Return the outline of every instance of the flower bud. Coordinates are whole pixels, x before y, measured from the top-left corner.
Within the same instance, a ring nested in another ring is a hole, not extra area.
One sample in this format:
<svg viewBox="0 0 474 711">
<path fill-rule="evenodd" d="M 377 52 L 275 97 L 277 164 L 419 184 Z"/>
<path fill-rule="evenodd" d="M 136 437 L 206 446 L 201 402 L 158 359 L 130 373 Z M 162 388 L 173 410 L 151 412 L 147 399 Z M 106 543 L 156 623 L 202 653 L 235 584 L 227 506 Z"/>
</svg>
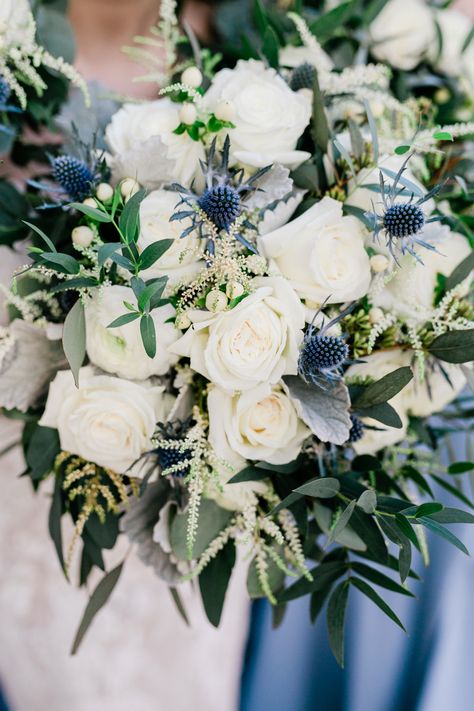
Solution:
<svg viewBox="0 0 474 711">
<path fill-rule="evenodd" d="M 125 201 L 126 202 L 135 194 L 138 192 L 140 186 L 137 181 L 132 178 L 126 178 L 121 182 L 120 187 L 121 194 Z"/>
<path fill-rule="evenodd" d="M 226 294 L 229 299 L 234 299 L 240 297 L 244 292 L 244 287 L 241 283 L 234 281 L 230 281 L 226 286 Z"/>
<path fill-rule="evenodd" d="M 99 200 L 104 203 L 109 202 L 112 198 L 114 194 L 114 189 L 110 184 L 103 182 L 98 185 L 96 191 L 96 195 Z"/>
<path fill-rule="evenodd" d="M 196 120 L 197 116 L 197 112 L 194 104 L 190 103 L 184 103 L 181 107 L 179 113 L 179 117 L 180 121 L 184 124 L 189 125 L 193 124 Z"/>
<path fill-rule="evenodd" d="M 225 310 L 227 306 L 228 302 L 227 296 L 224 293 L 217 289 L 213 289 L 207 294 L 205 304 L 207 309 L 212 312 L 216 313 Z"/>
<path fill-rule="evenodd" d="M 228 122 L 232 122 L 235 116 L 235 106 L 232 102 L 224 100 L 218 103 L 215 109 L 214 114 L 217 119 L 223 121 Z"/>
<path fill-rule="evenodd" d="M 84 248 L 89 247 L 92 242 L 94 237 L 94 233 L 92 229 L 88 226 L 82 225 L 83 226 L 78 226 L 73 229 L 71 235 L 72 242 L 76 245 Z"/>
<path fill-rule="evenodd" d="M 265 273 L 266 267 L 266 262 L 264 258 L 258 255 L 254 254 L 250 255 L 246 258 L 246 265 L 249 270 L 253 273 L 257 275 L 261 275 Z"/>
<path fill-rule="evenodd" d="M 368 314 L 370 323 L 373 324 L 379 323 L 383 318 L 384 317 L 384 313 L 382 309 L 378 307 L 372 307 L 369 312 Z"/>
<path fill-rule="evenodd" d="M 181 82 L 189 87 L 196 88 L 200 87 L 202 82 L 203 78 L 201 71 L 195 66 L 191 66 L 184 70 L 181 76 Z"/>
<path fill-rule="evenodd" d="M 387 257 L 381 254 L 375 254 L 370 259 L 370 264 L 371 268 L 375 273 L 379 273 L 385 271 L 389 265 L 389 261 Z"/>
<path fill-rule="evenodd" d="M 176 318 L 175 323 L 176 328 L 177 328 L 181 330 L 186 330 L 191 325 L 191 321 L 189 317 L 186 312 L 181 312 L 183 313 L 178 314 Z"/>
</svg>

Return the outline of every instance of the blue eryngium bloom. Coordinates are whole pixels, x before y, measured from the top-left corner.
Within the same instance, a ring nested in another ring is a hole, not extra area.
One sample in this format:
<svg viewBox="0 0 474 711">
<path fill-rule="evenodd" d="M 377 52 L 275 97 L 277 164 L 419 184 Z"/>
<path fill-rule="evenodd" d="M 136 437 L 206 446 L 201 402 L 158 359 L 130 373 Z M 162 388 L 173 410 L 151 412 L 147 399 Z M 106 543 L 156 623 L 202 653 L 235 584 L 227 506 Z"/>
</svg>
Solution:
<svg viewBox="0 0 474 711">
<path fill-rule="evenodd" d="M 351 423 L 352 423 L 349 436 L 349 442 L 352 443 L 359 441 L 363 437 L 364 433 L 364 425 L 360 419 L 360 418 L 353 414 L 350 414 Z"/>
<path fill-rule="evenodd" d="M 442 183 L 425 194 L 419 186 L 403 176 L 411 155 L 405 159 L 397 174 L 383 167 L 379 175 L 380 191 L 383 208 L 383 215 L 378 215 L 375 211 L 364 214 L 369 220 L 374 231 L 374 237 L 378 240 L 381 232 L 384 234 L 387 246 L 394 259 L 398 262 L 396 254 L 398 251 L 402 255 L 409 253 L 422 263 L 421 259 L 415 251 L 415 246 L 418 245 L 430 250 L 434 251 L 435 247 L 421 239 L 420 235 L 425 224 L 438 220 L 437 216 L 426 219 L 422 205 L 442 189 Z M 396 200 L 402 195 L 410 197 L 407 202 L 401 203 Z M 392 184 L 387 186 L 384 178 L 384 174 L 393 179 Z"/>
<path fill-rule="evenodd" d="M 95 180 L 93 173 L 85 162 L 71 155 L 63 155 L 51 159 L 53 178 L 73 201 L 82 201 L 92 193 Z"/>
<path fill-rule="evenodd" d="M 294 92 L 305 88 L 308 89 L 312 89 L 313 87 L 316 75 L 316 69 L 310 62 L 303 62 L 303 63 L 294 68 L 289 83 L 290 87 Z"/>
<path fill-rule="evenodd" d="M 11 89 L 5 78 L 0 74 L 0 107 L 6 106 L 11 95 Z"/>
<path fill-rule="evenodd" d="M 202 193 L 198 194 L 178 184 L 171 185 L 180 195 L 181 199 L 178 203 L 177 207 L 185 206 L 189 209 L 180 209 L 172 215 L 171 220 L 178 220 L 191 219 L 191 225 L 184 230 L 180 236 L 184 237 L 198 228 L 201 237 L 207 237 L 207 250 L 212 254 L 214 250 L 214 244 L 212 239 L 206 232 L 205 219 L 199 214 L 197 207 L 201 210 L 209 221 L 218 231 L 230 229 L 242 212 L 245 206 L 245 200 L 253 191 L 258 190 L 256 181 L 269 171 L 272 166 L 267 166 L 259 170 L 249 179 L 244 181 L 244 170 L 229 167 L 230 138 L 226 136 L 221 153 L 217 154 L 215 138 L 209 148 L 207 162 L 201 162 L 201 167 L 205 180 L 205 187 Z M 246 240 L 243 236 L 236 232 L 235 237 L 241 244 L 253 252 L 257 252 L 255 247 Z M 242 227 L 257 229 L 248 220 L 243 220 Z"/>
<path fill-rule="evenodd" d="M 325 325 L 324 321 L 321 328 L 317 333 L 313 322 L 305 335 L 298 362 L 298 372 L 305 382 L 322 387 L 333 384 L 341 379 L 343 365 L 348 362 L 349 348 L 343 336 L 333 336 L 327 335 L 328 330 L 348 314 L 356 304 L 352 304 L 335 318 L 330 321 Z M 320 311 L 315 314 L 316 318 Z"/>
</svg>

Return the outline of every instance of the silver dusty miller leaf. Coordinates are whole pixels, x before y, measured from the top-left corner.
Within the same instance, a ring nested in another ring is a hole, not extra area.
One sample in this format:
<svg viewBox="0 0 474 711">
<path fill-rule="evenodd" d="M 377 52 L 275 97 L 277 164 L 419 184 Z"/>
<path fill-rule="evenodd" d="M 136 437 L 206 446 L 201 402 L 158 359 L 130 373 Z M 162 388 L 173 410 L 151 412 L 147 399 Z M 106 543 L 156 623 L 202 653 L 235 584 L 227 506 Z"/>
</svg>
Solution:
<svg viewBox="0 0 474 711">
<path fill-rule="evenodd" d="M 58 370 L 67 367 L 67 364 L 60 341 L 52 341 L 48 339 L 43 329 L 20 319 L 16 319 L 5 329 L 0 334 L 0 407 L 25 411 L 38 399 Z"/>
<path fill-rule="evenodd" d="M 279 164 L 274 164 L 271 169 L 258 180 L 254 184 L 257 190 L 250 195 L 246 200 L 246 206 L 251 210 L 257 208 L 261 209 L 276 201 L 280 200 L 291 192 L 293 187 L 293 180 L 289 177 L 290 171 L 285 167 Z"/>
<path fill-rule="evenodd" d="M 284 381 L 300 417 L 316 436 L 323 442 L 328 442 L 339 445 L 345 443 L 349 438 L 351 423 L 349 413 L 350 401 L 348 389 L 341 380 L 333 386 L 324 389 L 308 384 L 297 376 L 285 376 Z"/>
<path fill-rule="evenodd" d="M 141 497 L 132 499 L 128 508 L 120 523 L 121 529 L 136 546 L 138 558 L 146 565 L 151 567 L 156 575 L 171 585 L 177 584 L 182 577 L 176 566 L 171 560 L 169 553 L 153 538 L 154 529 L 169 498 L 169 485 L 163 478 L 148 485 Z"/>
</svg>

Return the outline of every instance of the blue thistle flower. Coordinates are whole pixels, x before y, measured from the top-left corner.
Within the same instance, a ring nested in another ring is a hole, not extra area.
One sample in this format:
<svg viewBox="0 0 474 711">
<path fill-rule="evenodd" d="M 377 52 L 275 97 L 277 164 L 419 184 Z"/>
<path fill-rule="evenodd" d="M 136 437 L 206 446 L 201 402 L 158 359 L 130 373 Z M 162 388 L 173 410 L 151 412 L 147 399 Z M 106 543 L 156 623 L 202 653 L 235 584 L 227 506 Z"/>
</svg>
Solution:
<svg viewBox="0 0 474 711">
<path fill-rule="evenodd" d="M 378 215 L 375 211 L 364 214 L 372 224 L 374 232 L 374 238 L 378 240 L 380 232 L 384 233 L 387 247 L 397 263 L 396 251 L 403 255 L 408 252 L 420 262 L 422 261 L 414 249 L 416 244 L 432 251 L 436 251 L 435 247 L 421 239 L 419 235 L 425 224 L 438 220 L 437 216 L 426 219 L 425 215 L 421 206 L 441 190 L 444 185 L 440 184 L 424 195 L 422 189 L 403 175 L 406 169 L 408 161 L 413 155 L 409 155 L 405 160 L 397 173 L 383 167 L 379 175 L 380 191 L 383 207 L 383 215 Z M 401 203 L 397 201 L 400 196 L 409 196 L 408 201 Z M 392 184 L 387 186 L 384 178 L 384 174 L 393 180 Z M 415 196 L 419 199 L 414 200 Z"/>
<path fill-rule="evenodd" d="M 181 450 L 179 446 L 191 424 L 191 418 L 183 423 L 179 420 L 165 423 L 159 423 L 157 425 L 160 438 L 163 442 L 171 442 L 176 443 L 176 447 L 170 448 L 158 445 L 154 451 L 157 456 L 159 465 L 164 472 L 171 467 L 177 465 L 183 465 L 171 476 L 180 478 L 186 476 L 189 472 L 189 464 L 185 463 L 192 457 L 192 452 L 188 449 Z"/>
<path fill-rule="evenodd" d="M 307 383 L 323 387 L 328 383 L 334 383 L 341 379 L 343 365 L 348 362 L 349 348 L 343 336 L 331 336 L 327 335 L 328 330 L 342 319 L 354 308 L 355 304 L 352 304 L 325 325 L 324 320 L 320 330 L 315 334 L 314 319 L 305 336 L 298 361 L 298 371 L 300 375 Z M 316 312 L 315 319 L 321 311 Z M 325 306 L 326 300 L 321 308 Z"/>
<path fill-rule="evenodd" d="M 182 238 L 198 228 L 201 237 L 207 237 L 207 251 L 213 255 L 215 246 L 212 238 L 206 232 L 206 221 L 195 208 L 200 208 L 205 214 L 209 221 L 219 230 L 228 230 L 241 214 L 245 206 L 245 200 L 253 191 L 258 190 L 257 182 L 272 166 L 268 166 L 260 169 L 249 179 L 244 181 L 244 170 L 229 168 L 230 138 L 226 136 L 222 150 L 218 156 L 216 149 L 216 138 L 209 147 L 207 163 L 200 163 L 205 179 L 205 189 L 200 195 L 178 184 L 173 184 L 172 188 L 180 194 L 181 199 L 177 206 L 186 206 L 186 209 L 180 209 L 172 215 L 171 221 L 189 219 L 192 224 L 181 233 Z M 240 234 L 236 232 L 235 239 L 252 252 L 257 253 L 255 247 Z M 257 230 L 248 220 L 243 220 L 242 227 Z"/>
<path fill-rule="evenodd" d="M 94 176 L 92 172 L 85 162 L 70 155 L 66 155 L 56 157 L 52 159 L 52 173 L 55 180 L 73 200 L 82 201 L 91 194 L 95 180 Z"/>
<path fill-rule="evenodd" d="M 0 105 L 1 107 L 5 106 L 10 98 L 11 94 L 11 89 L 9 85 L 3 75 L 0 75 Z"/>
<path fill-rule="evenodd" d="M 290 80 L 290 87 L 294 92 L 305 88 L 312 89 L 314 84 L 316 74 L 316 70 L 314 66 L 308 62 L 304 62 L 293 70 Z"/>
<path fill-rule="evenodd" d="M 186 450 L 182 452 L 177 449 L 169 449 L 158 446 L 156 450 L 160 467 L 164 471 L 174 465 L 183 463 L 190 458 L 191 453 Z M 183 477 L 189 473 L 189 465 L 186 465 L 185 467 L 174 473 L 174 476 Z"/>
<path fill-rule="evenodd" d="M 241 201 L 237 190 L 230 185 L 207 187 L 203 194 L 196 202 L 218 229 L 228 229 L 241 213 Z"/>
<path fill-rule="evenodd" d="M 350 417 L 352 424 L 349 437 L 349 442 L 352 443 L 359 441 L 363 437 L 364 433 L 364 425 L 360 419 L 360 418 L 353 414 L 351 414 Z"/>
</svg>

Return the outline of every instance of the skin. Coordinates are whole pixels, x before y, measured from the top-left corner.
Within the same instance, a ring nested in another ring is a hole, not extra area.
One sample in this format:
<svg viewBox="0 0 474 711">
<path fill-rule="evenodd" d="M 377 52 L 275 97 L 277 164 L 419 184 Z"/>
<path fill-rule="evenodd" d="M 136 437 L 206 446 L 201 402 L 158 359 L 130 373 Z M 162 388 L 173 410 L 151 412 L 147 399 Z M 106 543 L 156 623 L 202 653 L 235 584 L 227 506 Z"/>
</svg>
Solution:
<svg viewBox="0 0 474 711">
<path fill-rule="evenodd" d="M 77 44 L 76 67 L 86 79 L 95 79 L 120 94 L 145 99 L 156 98 L 157 89 L 155 84 L 143 82 L 133 82 L 136 77 L 144 74 L 148 71 L 121 51 L 123 47 L 133 45 L 133 38 L 138 35 L 150 37 L 149 28 L 157 22 L 159 15 L 159 0 L 69 0 L 69 17 L 73 27 Z M 184 7 L 182 18 L 203 41 L 209 39 L 211 23 L 211 7 L 197 0 L 188 0 Z M 150 47 L 149 49 L 158 60 L 162 59 L 162 49 Z"/>
</svg>

